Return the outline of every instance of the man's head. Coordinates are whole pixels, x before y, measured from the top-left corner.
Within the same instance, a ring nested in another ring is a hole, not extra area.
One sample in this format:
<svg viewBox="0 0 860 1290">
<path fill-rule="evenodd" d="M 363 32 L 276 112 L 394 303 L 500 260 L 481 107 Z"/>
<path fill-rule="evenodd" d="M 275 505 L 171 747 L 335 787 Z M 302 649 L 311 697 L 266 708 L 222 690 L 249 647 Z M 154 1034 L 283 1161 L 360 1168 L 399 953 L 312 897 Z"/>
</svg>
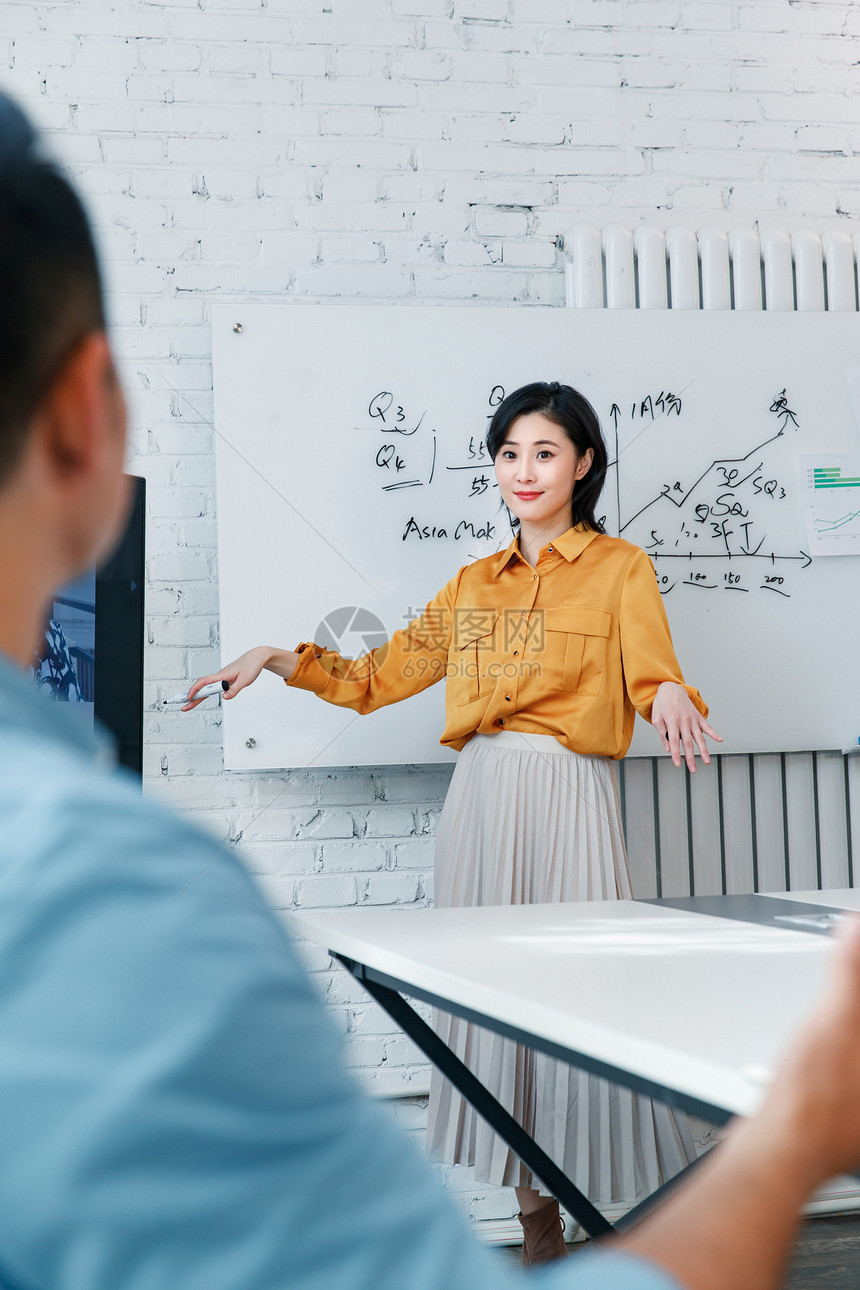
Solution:
<svg viewBox="0 0 860 1290">
<path fill-rule="evenodd" d="M 124 405 L 106 338 L 99 268 L 90 228 L 79 199 L 56 165 L 45 156 L 38 137 L 20 110 L 0 93 L 0 612 L 19 618 L 28 586 L 45 601 L 57 585 L 105 553 L 117 536 L 127 505 L 127 488 L 121 475 L 125 432 Z M 0 648 L 21 656 L 20 648 L 0 629 Z"/>
</svg>

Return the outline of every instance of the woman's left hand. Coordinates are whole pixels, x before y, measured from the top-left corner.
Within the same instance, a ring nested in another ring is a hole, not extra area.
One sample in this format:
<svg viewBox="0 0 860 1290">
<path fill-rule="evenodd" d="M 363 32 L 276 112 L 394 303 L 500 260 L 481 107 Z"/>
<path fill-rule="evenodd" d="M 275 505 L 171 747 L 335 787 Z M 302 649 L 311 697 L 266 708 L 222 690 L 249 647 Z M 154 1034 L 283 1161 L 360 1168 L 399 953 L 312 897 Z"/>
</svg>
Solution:
<svg viewBox="0 0 860 1290">
<path fill-rule="evenodd" d="M 664 747 L 671 755 L 674 765 L 680 767 L 683 754 L 689 771 L 694 773 L 696 769 L 696 751 L 697 747 L 705 764 L 709 764 L 710 758 L 705 740 L 705 735 L 721 743 L 721 738 L 700 713 L 692 702 L 684 687 L 674 682 L 664 682 L 659 686 L 652 706 L 651 723 L 659 734 Z"/>
</svg>

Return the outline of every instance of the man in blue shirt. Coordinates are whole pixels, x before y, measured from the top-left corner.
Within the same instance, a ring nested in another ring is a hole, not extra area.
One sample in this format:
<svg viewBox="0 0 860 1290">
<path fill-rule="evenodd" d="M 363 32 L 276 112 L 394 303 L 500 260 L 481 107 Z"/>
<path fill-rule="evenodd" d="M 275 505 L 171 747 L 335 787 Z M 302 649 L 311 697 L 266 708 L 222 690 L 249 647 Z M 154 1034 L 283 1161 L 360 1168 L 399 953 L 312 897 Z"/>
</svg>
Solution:
<svg viewBox="0 0 860 1290">
<path fill-rule="evenodd" d="M 240 862 L 186 822 L 148 803 L 122 774 L 106 769 L 100 742 L 73 723 L 74 709 L 46 704 L 25 678 L 53 589 L 106 553 L 123 523 L 125 412 L 105 333 L 97 266 L 87 222 L 68 183 L 46 162 L 24 116 L 0 97 L 0 922 L 0 1290 L 516 1290 L 527 1282 L 474 1241 L 456 1208 L 383 1109 L 365 1099 L 343 1068 L 340 1040 L 300 967 L 287 938 Z M 544 1290 L 665 1290 L 682 1283 L 694 1290 L 775 1286 L 805 1196 L 820 1180 L 860 1162 L 860 945 L 855 937 L 842 950 L 837 980 L 812 1030 L 800 1042 L 759 1116 L 738 1128 L 679 1194 L 631 1235 L 532 1274 Z"/>
</svg>

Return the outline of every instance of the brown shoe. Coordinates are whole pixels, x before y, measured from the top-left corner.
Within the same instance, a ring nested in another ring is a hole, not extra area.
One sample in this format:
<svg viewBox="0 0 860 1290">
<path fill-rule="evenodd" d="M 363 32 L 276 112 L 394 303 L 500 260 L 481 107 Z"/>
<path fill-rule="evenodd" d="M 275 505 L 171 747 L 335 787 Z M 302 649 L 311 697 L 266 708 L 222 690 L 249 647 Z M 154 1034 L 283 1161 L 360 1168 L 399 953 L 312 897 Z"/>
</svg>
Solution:
<svg viewBox="0 0 860 1290">
<path fill-rule="evenodd" d="M 548 1262 L 569 1255 L 564 1240 L 564 1230 L 557 1200 L 553 1199 L 539 1209 L 529 1214 L 518 1213 L 518 1218 L 523 1228 L 523 1265 L 528 1266 Z"/>
</svg>

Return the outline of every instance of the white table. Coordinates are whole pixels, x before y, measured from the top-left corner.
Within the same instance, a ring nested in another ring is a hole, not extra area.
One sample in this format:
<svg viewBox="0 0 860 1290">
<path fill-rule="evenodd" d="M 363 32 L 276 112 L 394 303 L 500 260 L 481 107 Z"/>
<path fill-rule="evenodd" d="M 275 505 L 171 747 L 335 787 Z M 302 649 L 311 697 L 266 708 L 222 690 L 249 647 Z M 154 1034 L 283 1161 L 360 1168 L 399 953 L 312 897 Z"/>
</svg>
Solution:
<svg viewBox="0 0 860 1290">
<path fill-rule="evenodd" d="M 860 909 L 860 892 L 844 891 L 746 897 L 709 897 L 650 902 L 599 902 L 442 910 L 353 910 L 294 914 L 294 933 L 327 947 L 364 985 L 592 1235 L 608 1229 L 607 1223 L 444 1045 L 401 995 L 421 999 L 611 1080 L 717 1123 L 755 1110 L 784 1049 L 821 994 L 831 949 L 828 933 L 834 910 Z"/>
</svg>

